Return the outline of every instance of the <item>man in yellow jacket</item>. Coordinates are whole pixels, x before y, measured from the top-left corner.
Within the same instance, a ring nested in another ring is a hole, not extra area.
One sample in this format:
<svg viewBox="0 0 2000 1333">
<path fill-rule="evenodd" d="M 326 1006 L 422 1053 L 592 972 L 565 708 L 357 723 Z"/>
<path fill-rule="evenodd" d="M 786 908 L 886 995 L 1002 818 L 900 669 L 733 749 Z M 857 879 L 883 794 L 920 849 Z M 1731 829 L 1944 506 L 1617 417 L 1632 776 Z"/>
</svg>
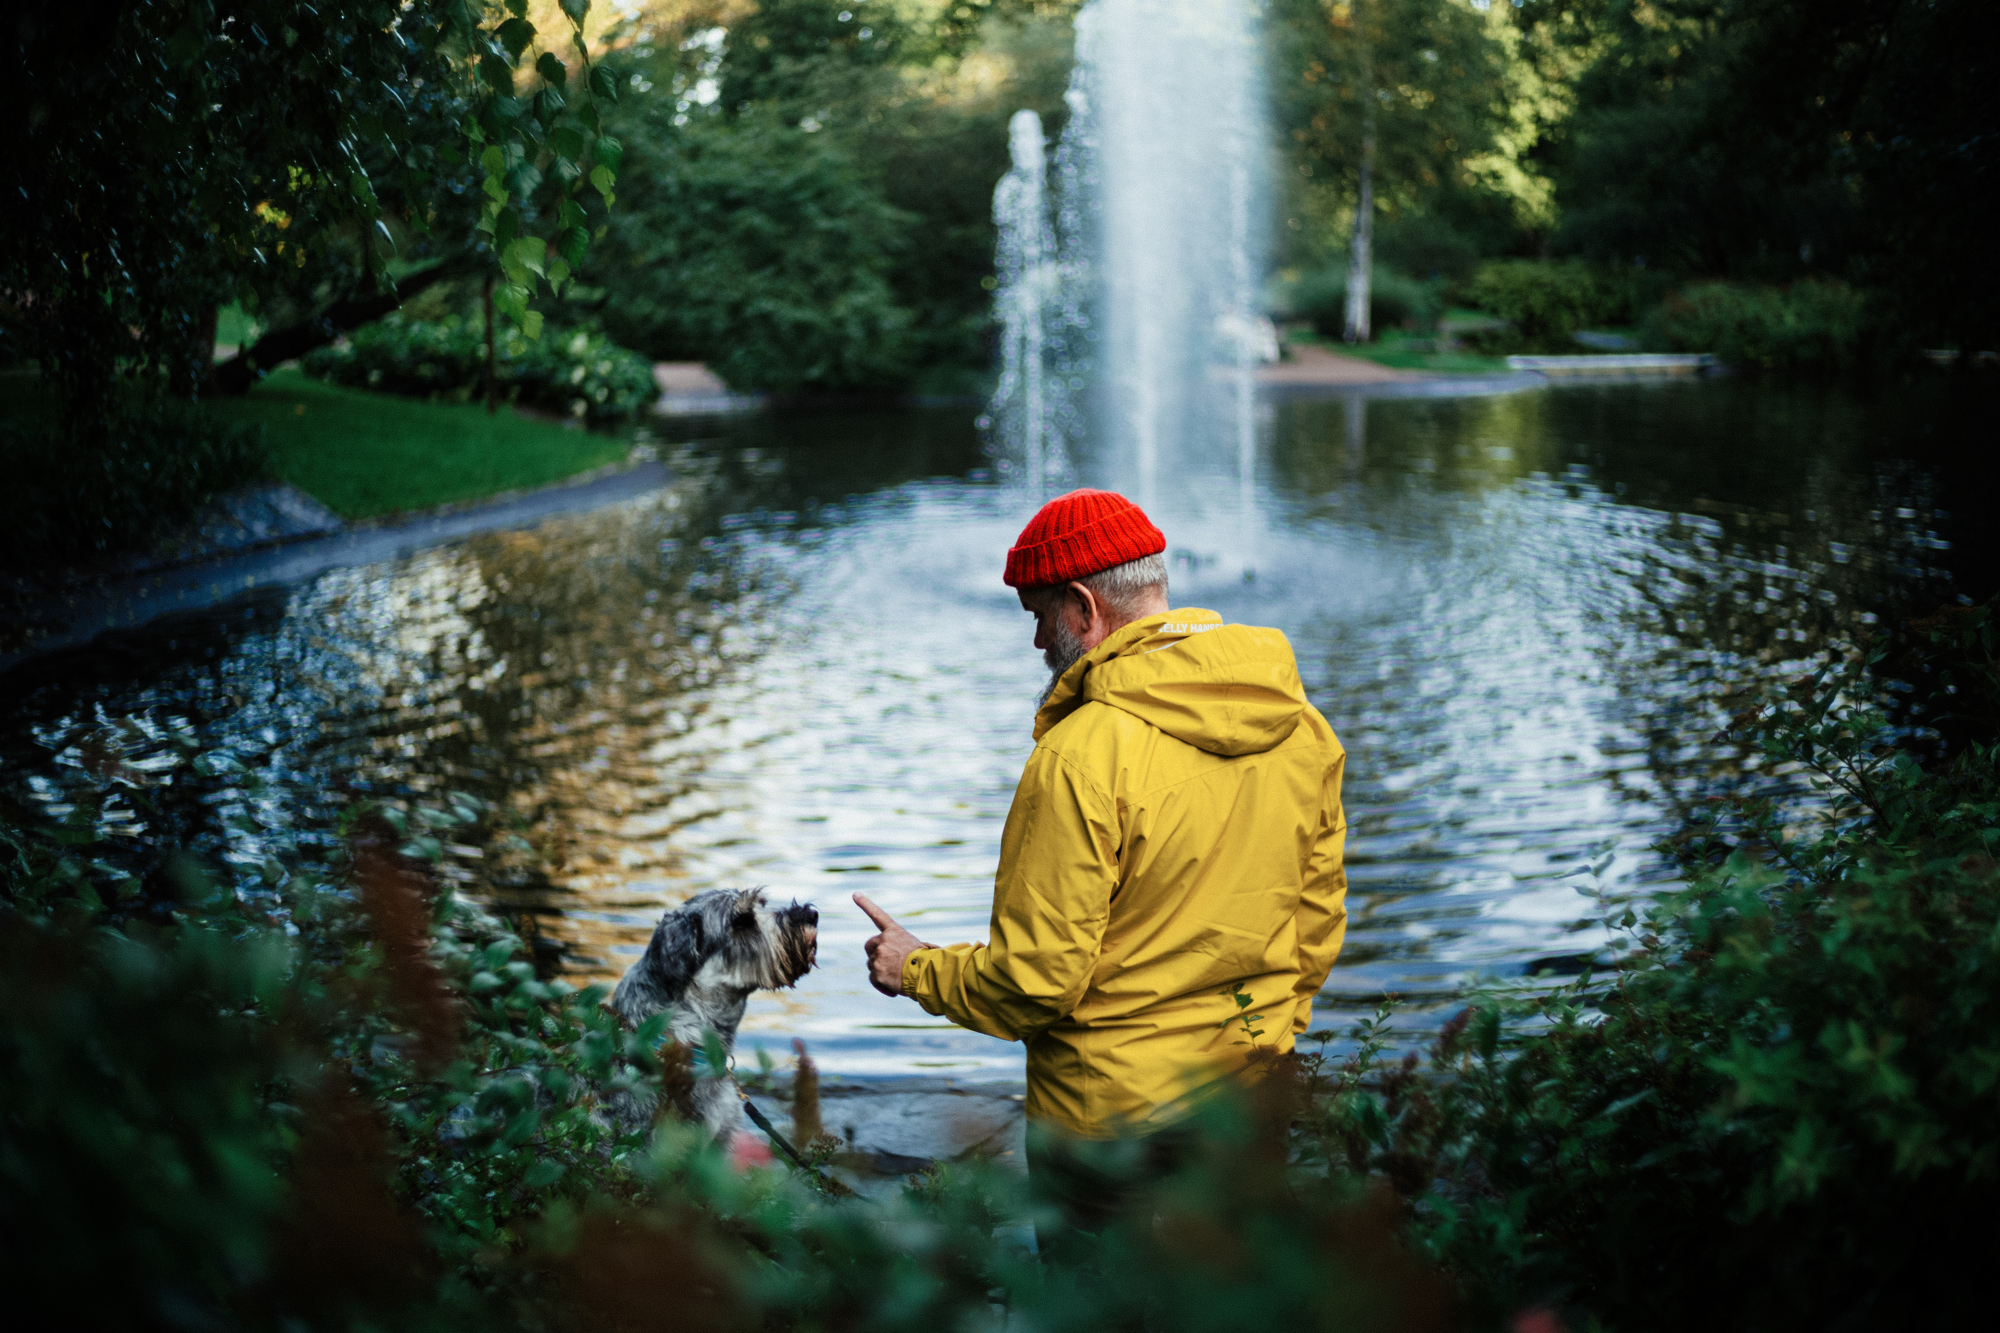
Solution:
<svg viewBox="0 0 2000 1333">
<path fill-rule="evenodd" d="M 1345 936 L 1341 744 L 1304 695 L 1290 643 L 1278 630 L 1226 624 L 1211 610 L 1168 608 L 1163 535 L 1132 502 L 1110 492 L 1081 490 L 1051 501 L 1034 517 L 1009 555 L 1005 580 L 1036 619 L 1036 640 L 1054 677 L 1034 721 L 1035 742 L 1003 832 L 988 944 L 924 945 L 860 895 L 856 898 L 882 931 L 866 943 L 873 985 L 967 1028 L 1028 1046 L 1026 1113 L 1035 1124 L 1086 1140 L 1145 1136 L 1170 1126 L 1203 1088 L 1244 1069 L 1257 1050 L 1286 1052 L 1302 1030 Z"/>
</svg>

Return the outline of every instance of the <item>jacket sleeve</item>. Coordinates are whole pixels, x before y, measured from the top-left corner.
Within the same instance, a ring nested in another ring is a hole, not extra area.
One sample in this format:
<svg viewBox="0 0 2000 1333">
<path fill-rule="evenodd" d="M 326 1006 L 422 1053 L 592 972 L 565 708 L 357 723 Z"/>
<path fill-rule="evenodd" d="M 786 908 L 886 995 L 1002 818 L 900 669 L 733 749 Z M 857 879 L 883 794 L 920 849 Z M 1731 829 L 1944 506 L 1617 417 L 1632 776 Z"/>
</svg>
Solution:
<svg viewBox="0 0 2000 1333">
<path fill-rule="evenodd" d="M 995 888 L 990 943 L 913 951 L 904 964 L 901 990 L 929 1012 L 976 1031 L 1007 1040 L 1026 1040 L 1072 1012 L 1082 999 L 1099 956 L 1117 875 L 1121 835 L 1114 802 L 1073 766 L 1048 748 L 1038 748 L 1027 764 L 1005 826 Z"/>
<path fill-rule="evenodd" d="M 1337 748 L 1325 774 L 1318 832 L 1307 859 L 1297 926 L 1300 973 L 1295 998 L 1294 1032 L 1304 1033 L 1311 1027 L 1313 999 L 1324 984 L 1343 944 L 1346 929 L 1344 847 L 1347 828 L 1341 798 L 1345 753 Z"/>
</svg>

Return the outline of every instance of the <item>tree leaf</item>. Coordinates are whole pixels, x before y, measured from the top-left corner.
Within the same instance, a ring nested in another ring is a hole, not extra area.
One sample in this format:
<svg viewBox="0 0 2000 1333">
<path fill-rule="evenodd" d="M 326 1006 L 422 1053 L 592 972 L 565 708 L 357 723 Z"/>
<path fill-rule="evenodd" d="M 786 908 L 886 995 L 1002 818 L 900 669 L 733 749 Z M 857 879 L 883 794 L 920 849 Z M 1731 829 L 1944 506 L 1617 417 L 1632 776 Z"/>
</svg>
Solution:
<svg viewBox="0 0 2000 1333">
<path fill-rule="evenodd" d="M 538 341 L 542 334 L 544 323 L 544 314 L 540 311 L 526 309 L 520 320 L 521 330 L 525 337 L 532 341 Z"/>
<path fill-rule="evenodd" d="M 495 34 L 510 56 L 517 59 L 532 41 L 536 34 L 535 26 L 522 17 L 513 17 L 501 24 Z"/>
<path fill-rule="evenodd" d="M 615 183 L 615 174 L 608 168 L 600 165 L 591 171 L 589 177 L 590 182 L 605 198 L 609 205 Z"/>
<path fill-rule="evenodd" d="M 549 146 L 556 154 L 573 162 L 581 163 L 584 149 L 584 138 L 578 130 L 565 126 L 552 130 L 547 138 Z"/>
<path fill-rule="evenodd" d="M 589 11 L 591 0 L 560 0 L 562 11 L 576 24 L 581 27 Z"/>
<path fill-rule="evenodd" d="M 480 76 L 495 92 L 505 96 L 512 95 L 514 71 L 504 58 L 494 52 L 482 56 L 479 68 Z"/>
<path fill-rule="evenodd" d="M 545 264 L 547 252 L 547 244 L 542 238 L 531 236 L 524 236 L 515 241 L 511 248 L 516 262 L 529 271 L 541 276 L 545 276 Z"/>
<path fill-rule="evenodd" d="M 592 67 L 589 80 L 590 88 L 593 95 L 614 103 L 618 100 L 617 77 L 607 65 L 600 63 Z"/>
<path fill-rule="evenodd" d="M 567 81 L 567 69 L 563 62 L 552 54 L 544 52 L 536 63 L 536 70 L 547 82 L 557 88 L 565 88 Z"/>
<path fill-rule="evenodd" d="M 588 232 L 581 226 L 572 225 L 562 229 L 557 238 L 557 245 L 564 259 L 574 268 L 581 267 L 588 248 L 589 238 Z"/>
<path fill-rule="evenodd" d="M 616 173 L 622 166 L 623 149 L 620 141 L 609 136 L 600 136 L 594 141 L 593 152 L 596 162 Z"/>
<path fill-rule="evenodd" d="M 493 295 L 493 302 L 496 310 L 511 317 L 518 322 L 522 321 L 528 312 L 527 305 L 530 295 L 529 291 L 524 285 L 510 284 L 496 286 Z"/>
<path fill-rule="evenodd" d="M 533 101 L 535 118 L 545 127 L 552 125 L 566 105 L 561 93 L 553 87 L 547 87 L 537 93 Z"/>
</svg>

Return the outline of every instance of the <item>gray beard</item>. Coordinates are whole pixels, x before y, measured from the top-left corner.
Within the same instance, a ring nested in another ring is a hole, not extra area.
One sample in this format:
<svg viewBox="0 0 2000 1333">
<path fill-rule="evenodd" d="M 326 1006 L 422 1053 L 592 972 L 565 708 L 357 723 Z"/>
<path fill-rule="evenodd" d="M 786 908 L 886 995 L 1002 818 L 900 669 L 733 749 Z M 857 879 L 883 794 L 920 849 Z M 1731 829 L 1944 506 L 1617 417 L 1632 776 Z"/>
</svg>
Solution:
<svg viewBox="0 0 2000 1333">
<path fill-rule="evenodd" d="M 1044 652 L 1044 660 L 1051 673 L 1050 678 L 1038 700 L 1038 707 L 1046 702 L 1064 673 L 1086 654 L 1087 650 L 1083 642 L 1068 631 L 1066 626 L 1058 619 L 1049 627 L 1053 644 Z"/>
</svg>

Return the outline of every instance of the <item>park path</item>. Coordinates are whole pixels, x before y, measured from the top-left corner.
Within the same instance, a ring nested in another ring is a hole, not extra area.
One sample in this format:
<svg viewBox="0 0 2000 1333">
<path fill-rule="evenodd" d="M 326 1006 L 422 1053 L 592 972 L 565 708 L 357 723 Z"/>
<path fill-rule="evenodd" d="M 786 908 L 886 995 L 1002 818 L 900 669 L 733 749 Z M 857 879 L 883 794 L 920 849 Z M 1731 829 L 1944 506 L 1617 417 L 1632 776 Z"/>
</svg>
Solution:
<svg viewBox="0 0 2000 1333">
<path fill-rule="evenodd" d="M 1291 359 L 1263 366 L 1257 372 L 1258 383 L 1268 385 L 1301 386 L 1359 386 L 1411 382 L 1435 378 L 1422 372 L 1390 368 L 1362 358 L 1340 354 L 1310 343 L 1292 343 L 1289 348 Z"/>
</svg>

